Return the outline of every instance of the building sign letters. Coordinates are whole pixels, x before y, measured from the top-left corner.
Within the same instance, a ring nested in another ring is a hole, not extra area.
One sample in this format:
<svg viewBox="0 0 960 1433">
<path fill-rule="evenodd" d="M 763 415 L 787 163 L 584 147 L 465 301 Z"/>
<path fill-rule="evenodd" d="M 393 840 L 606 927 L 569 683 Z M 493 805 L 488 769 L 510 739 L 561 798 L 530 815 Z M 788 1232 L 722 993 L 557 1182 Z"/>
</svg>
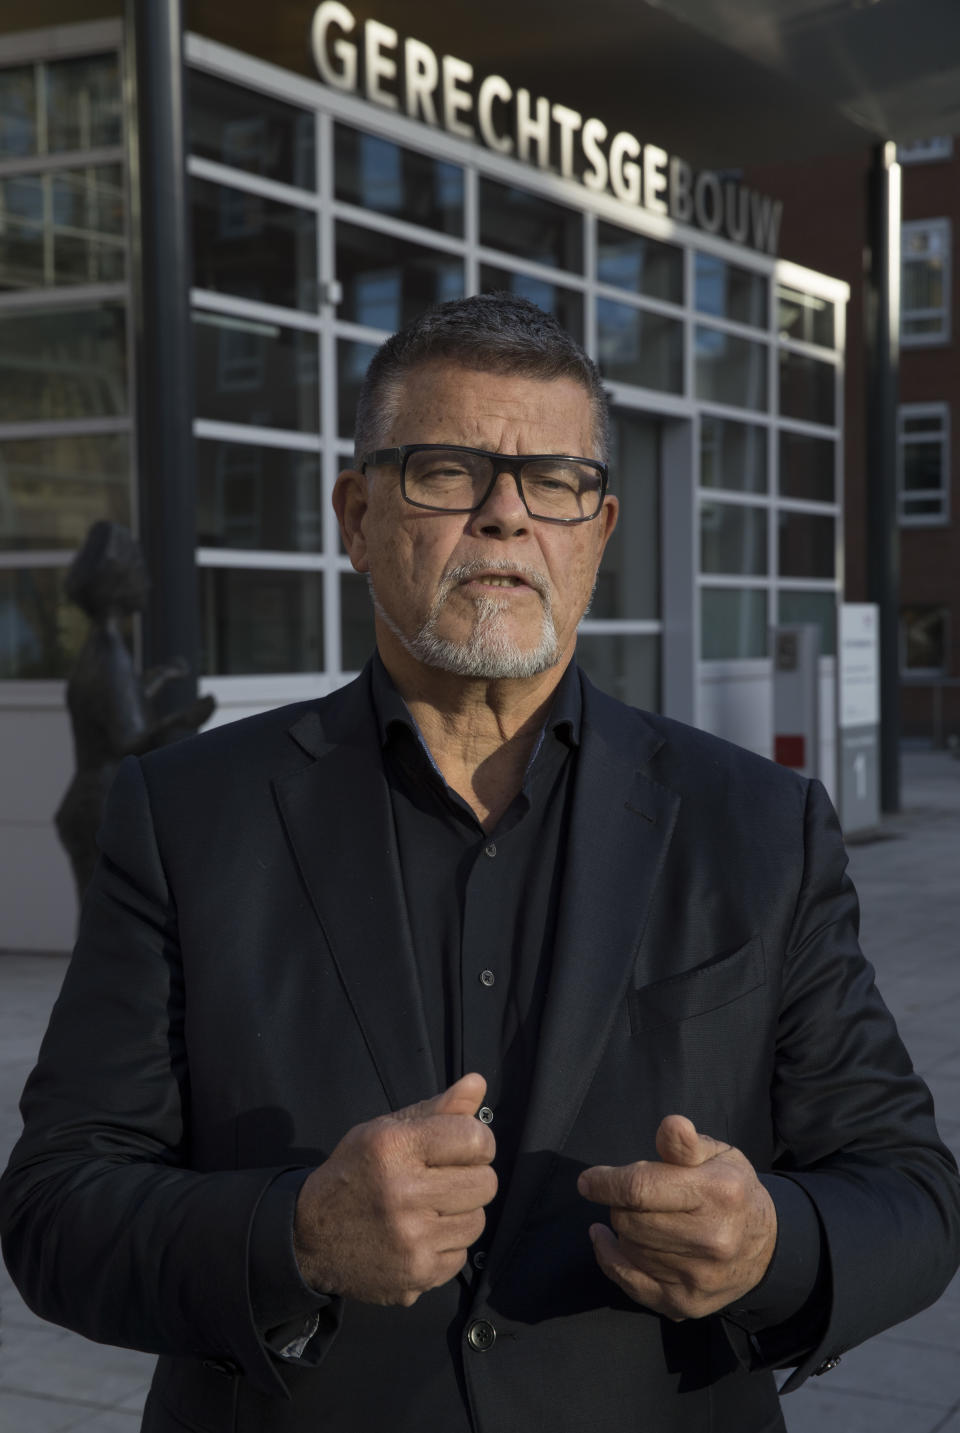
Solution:
<svg viewBox="0 0 960 1433">
<path fill-rule="evenodd" d="M 694 172 L 688 163 L 624 130 L 611 135 L 604 122 L 510 84 L 502 75 L 488 75 L 478 80 L 470 63 L 450 55 L 439 57 L 430 46 L 412 37 L 401 40 L 395 28 L 368 19 L 359 30 L 353 13 L 339 0 L 323 0 L 314 13 L 311 35 L 313 56 L 321 78 L 332 87 L 351 93 L 362 92 L 368 100 L 467 140 L 479 139 L 491 150 L 579 182 L 596 193 L 610 192 L 620 200 L 772 255 L 777 251 L 782 203 L 711 171 Z"/>
</svg>

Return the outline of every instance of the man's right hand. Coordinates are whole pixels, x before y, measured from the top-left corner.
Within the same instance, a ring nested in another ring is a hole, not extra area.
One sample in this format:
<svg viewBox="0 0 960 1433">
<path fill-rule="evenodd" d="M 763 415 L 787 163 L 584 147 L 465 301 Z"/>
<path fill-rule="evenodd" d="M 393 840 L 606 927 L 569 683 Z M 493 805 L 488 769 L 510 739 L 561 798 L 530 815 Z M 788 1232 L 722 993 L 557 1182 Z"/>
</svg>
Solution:
<svg viewBox="0 0 960 1433">
<path fill-rule="evenodd" d="M 491 1166 L 496 1144 L 490 1128 L 474 1117 L 483 1100 L 487 1084 L 481 1075 L 471 1072 L 434 1098 L 351 1128 L 324 1163 L 312 1171 L 301 1188 L 295 1213 L 294 1248 L 302 1278 L 315 1289 L 375 1304 L 411 1306 L 421 1294 L 452 1279 L 465 1264 L 468 1248 L 481 1236 L 485 1222 L 484 1208 L 495 1196 L 498 1180 Z"/>
</svg>

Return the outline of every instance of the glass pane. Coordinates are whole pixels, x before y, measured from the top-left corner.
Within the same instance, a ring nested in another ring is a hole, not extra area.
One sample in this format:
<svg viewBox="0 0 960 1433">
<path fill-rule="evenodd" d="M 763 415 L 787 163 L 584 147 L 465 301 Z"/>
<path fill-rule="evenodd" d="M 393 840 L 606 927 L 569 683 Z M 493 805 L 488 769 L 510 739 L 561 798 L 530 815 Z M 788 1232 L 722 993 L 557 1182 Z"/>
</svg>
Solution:
<svg viewBox="0 0 960 1433">
<path fill-rule="evenodd" d="M 602 374 L 608 379 L 663 391 L 681 393 L 683 386 L 683 324 L 679 321 L 604 299 L 597 299 L 598 361 Z"/>
<path fill-rule="evenodd" d="M 505 186 L 492 180 L 480 177 L 480 243 L 530 260 L 578 272 L 583 266 L 582 214 L 518 188 Z"/>
<path fill-rule="evenodd" d="M 319 454 L 215 440 L 197 441 L 197 543 L 202 546 L 275 551 L 319 551 L 322 547 L 322 491 Z"/>
<path fill-rule="evenodd" d="M 0 318 L 0 422 L 10 422 L 126 415 L 127 405 L 125 315 L 122 305 L 104 304 L 93 307 L 79 307 L 60 310 L 20 310 Z"/>
<path fill-rule="evenodd" d="M 777 320 L 780 337 L 807 342 L 833 348 L 835 341 L 835 307 L 832 302 L 779 284 L 776 289 L 777 307 Z"/>
<path fill-rule="evenodd" d="M 227 293 L 279 306 L 316 311 L 318 298 L 316 214 L 251 193 L 194 179 L 192 183 L 193 283 L 198 288 Z"/>
<path fill-rule="evenodd" d="M 758 327 L 766 328 L 768 321 L 768 281 L 766 277 L 753 271 L 733 265 L 713 255 L 698 252 L 695 256 L 695 306 L 699 311 Z"/>
<path fill-rule="evenodd" d="M 590 615 L 599 619 L 657 619 L 660 615 L 659 422 L 617 409 L 611 416 L 610 488 L 620 498 L 620 518 L 604 554 Z"/>
<path fill-rule="evenodd" d="M 698 326 L 695 331 L 695 396 L 703 400 L 763 411 L 767 406 L 767 346 L 710 328 Z"/>
<path fill-rule="evenodd" d="M 338 312 L 340 318 L 392 332 L 411 321 L 432 305 L 462 296 L 464 291 L 463 259 L 351 225 L 338 224 L 336 234 L 337 276 L 343 286 L 344 296 Z"/>
<path fill-rule="evenodd" d="M 80 283 L 120 282 L 125 276 L 125 210 L 122 169 L 119 165 L 0 179 L 0 290 Z"/>
<path fill-rule="evenodd" d="M 779 553 L 779 573 L 783 576 L 818 578 L 832 578 L 835 574 L 836 523 L 834 517 L 781 510 L 778 515 Z"/>
<path fill-rule="evenodd" d="M 941 434 L 944 430 L 945 418 L 943 412 L 920 414 L 912 413 L 907 410 L 901 410 L 901 426 L 904 433 L 934 433 Z"/>
<path fill-rule="evenodd" d="M 700 483 L 702 487 L 721 488 L 737 491 L 766 492 L 768 487 L 766 430 L 756 426 L 703 414 L 700 420 Z"/>
<path fill-rule="evenodd" d="M 660 710 L 660 636 L 639 634 L 597 634 L 581 632 L 578 636 L 576 651 L 577 660 L 589 678 L 602 689 L 625 703 L 651 711 Z"/>
<path fill-rule="evenodd" d="M 47 148 L 49 152 L 90 149 L 122 144 L 123 138 L 121 84 L 118 58 L 115 53 L 57 61 L 46 65 L 47 128 Z"/>
<path fill-rule="evenodd" d="M 0 570 L 0 680 L 53 679 L 67 676 L 87 635 L 89 624 L 82 612 L 67 601 L 63 593 L 66 567 L 25 570 Z"/>
<path fill-rule="evenodd" d="M 127 434 L 94 436 L 59 436 L 0 442 L 0 544 L 5 549 L 73 549 L 80 546 L 91 523 L 101 519 L 130 525 L 130 466 Z"/>
<path fill-rule="evenodd" d="M 0 69 L 0 159 L 28 156 L 37 152 L 36 68 L 32 65 Z"/>
<path fill-rule="evenodd" d="M 942 607 L 915 606 L 903 608 L 901 616 L 901 622 L 904 639 L 904 665 L 907 670 L 941 671 L 945 669 L 947 662 L 947 610 Z"/>
<path fill-rule="evenodd" d="M 197 417 L 312 432 L 319 430 L 319 390 L 318 335 L 239 317 L 194 311 L 194 319 Z"/>
<path fill-rule="evenodd" d="M 701 636 L 702 656 L 704 660 L 722 660 L 766 657 L 768 648 L 767 619 L 768 600 L 766 591 L 761 589 L 705 588 L 701 590 Z"/>
<path fill-rule="evenodd" d="M 353 438 L 357 403 L 363 380 L 370 362 L 377 349 L 375 345 L 349 340 L 337 340 L 338 368 L 338 434 L 344 438 Z"/>
<path fill-rule="evenodd" d="M 926 497 L 922 498 L 905 496 L 902 500 L 902 516 L 907 517 L 942 517 L 946 515 L 944 498 L 941 494 L 935 497 Z"/>
<path fill-rule="evenodd" d="M 360 671 L 376 647 L 373 610 L 366 579 L 359 574 L 342 574 L 340 582 L 341 626 L 341 667 L 344 672 Z"/>
<path fill-rule="evenodd" d="M 339 124 L 335 128 L 335 182 L 337 198 L 364 208 L 391 215 L 439 232 L 460 236 L 464 233 L 463 205 L 464 197 L 463 171 L 459 166 L 439 161 L 376 136 L 362 133 Z"/>
<path fill-rule="evenodd" d="M 243 89 L 228 82 L 196 71 L 190 71 L 188 77 L 188 126 L 190 151 L 195 155 L 311 191 L 316 189 L 315 124 L 314 115 L 253 90 Z"/>
<path fill-rule="evenodd" d="M 767 534 L 767 513 L 766 509 L 724 503 L 702 502 L 700 512 L 700 536 L 701 570 L 706 573 L 733 575 L 764 575 L 768 569 Z"/>
<path fill-rule="evenodd" d="M 944 302 L 944 261 L 942 257 L 912 259 L 904 262 L 902 273 L 903 292 L 902 297 L 902 309 L 905 314 L 914 310 L 940 309 Z"/>
<path fill-rule="evenodd" d="M 836 655 L 837 598 L 834 593 L 780 590 L 778 597 L 779 621 L 783 624 L 810 623 L 818 626 L 820 630 L 820 655 Z"/>
<path fill-rule="evenodd" d="M 929 335 L 937 337 L 946 337 L 947 331 L 947 319 L 945 309 L 933 315 L 921 318 L 904 314 L 901 326 L 901 332 L 904 337 L 911 337 Z"/>
<path fill-rule="evenodd" d="M 831 440 L 781 430 L 779 434 L 779 490 L 783 496 L 831 503 L 836 502 L 835 443 Z"/>
<path fill-rule="evenodd" d="M 637 293 L 679 304 L 683 303 L 683 250 L 601 221 L 597 225 L 597 280 Z"/>
<path fill-rule="evenodd" d="M 780 381 L 780 412 L 786 416 L 832 426 L 836 419 L 836 367 L 805 355 L 779 350 Z"/>
<path fill-rule="evenodd" d="M 323 668 L 323 576 L 321 572 L 295 572 L 261 569 L 200 568 L 199 575 L 201 632 L 201 670 L 206 674 L 241 674 L 315 672 Z"/>
<path fill-rule="evenodd" d="M 903 487 L 907 490 L 936 490 L 944 486 L 943 447 L 939 440 L 922 442 L 912 442 L 908 441 L 903 444 Z"/>
<path fill-rule="evenodd" d="M 555 317 L 568 332 L 579 342 L 583 342 L 583 299 L 582 294 L 531 276 L 484 265 L 480 271 L 480 287 L 483 292 L 506 291 L 530 300 Z"/>
</svg>

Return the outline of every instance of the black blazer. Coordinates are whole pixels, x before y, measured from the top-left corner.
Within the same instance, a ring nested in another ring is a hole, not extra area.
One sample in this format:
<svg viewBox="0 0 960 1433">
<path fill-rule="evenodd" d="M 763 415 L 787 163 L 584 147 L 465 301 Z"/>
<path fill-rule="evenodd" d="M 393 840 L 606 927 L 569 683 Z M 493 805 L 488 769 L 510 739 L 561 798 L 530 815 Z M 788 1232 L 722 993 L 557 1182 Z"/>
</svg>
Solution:
<svg viewBox="0 0 960 1433">
<path fill-rule="evenodd" d="M 857 945 L 857 908 L 836 819 L 821 787 L 704 733 L 623 706 L 583 681 L 584 718 L 562 911 L 525 1134 L 505 1208 L 468 1317 L 494 1326 L 493 1347 L 473 1349 L 456 1317 L 462 1280 L 425 1295 L 412 1310 L 334 1306 L 298 1364 L 277 1359 L 251 1313 L 248 1243 L 259 1203 L 281 1171 L 315 1166 L 353 1124 L 438 1091 L 404 904 L 388 795 L 365 675 L 331 697 L 232 724 L 121 766 L 102 835 L 103 857 L 85 905 L 77 948 L 23 1104 L 26 1126 L 0 1193 L 5 1257 L 28 1303 L 44 1316 L 99 1339 L 161 1354 L 143 1426 L 154 1431 L 466 1429 L 462 1389 L 480 1433 L 625 1433 L 754 1433 L 782 1428 L 768 1349 L 741 1339 L 721 1316 L 672 1325 L 626 1299 L 596 1268 L 586 1228 L 599 1212 L 575 1192 L 584 1166 L 654 1157 L 654 1132 L 664 1114 L 677 1111 L 803 1187 L 815 1203 L 829 1255 L 830 1293 L 819 1343 L 795 1352 L 795 1385 L 833 1355 L 935 1300 L 960 1260 L 960 1201 L 954 1163 L 936 1136 L 928 1092 L 913 1071 Z M 277 1228 L 278 1280 L 296 1278 L 288 1230 Z"/>
</svg>

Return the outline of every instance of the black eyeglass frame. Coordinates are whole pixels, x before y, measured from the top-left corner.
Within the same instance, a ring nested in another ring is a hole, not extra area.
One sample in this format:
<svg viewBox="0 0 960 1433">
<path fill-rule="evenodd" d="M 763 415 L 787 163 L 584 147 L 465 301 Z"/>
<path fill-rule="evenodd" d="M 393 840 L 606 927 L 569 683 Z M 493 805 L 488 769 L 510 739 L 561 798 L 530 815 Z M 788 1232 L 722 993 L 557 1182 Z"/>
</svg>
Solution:
<svg viewBox="0 0 960 1433">
<path fill-rule="evenodd" d="M 602 461 L 563 454 L 524 454 L 512 456 L 455 444 L 418 443 L 371 451 L 360 459 L 360 471 L 365 474 L 369 467 L 400 465 L 401 496 L 410 505 L 426 511 L 465 514 L 479 511 L 487 502 L 502 472 L 507 470 L 513 477 L 523 506 L 532 520 L 562 525 L 573 525 L 595 520 L 602 510 L 609 479 L 608 467 Z M 408 459 L 413 454 L 422 451 L 448 451 L 475 455 L 490 459 L 494 466 L 490 482 L 482 497 L 478 502 L 467 508 L 440 508 L 414 500 L 407 494 L 405 478 Z M 562 518 L 545 516 L 531 512 L 520 479 L 520 469 L 528 463 L 553 460 L 572 461 L 596 470 L 601 478 L 597 511 L 587 517 Z"/>
</svg>

